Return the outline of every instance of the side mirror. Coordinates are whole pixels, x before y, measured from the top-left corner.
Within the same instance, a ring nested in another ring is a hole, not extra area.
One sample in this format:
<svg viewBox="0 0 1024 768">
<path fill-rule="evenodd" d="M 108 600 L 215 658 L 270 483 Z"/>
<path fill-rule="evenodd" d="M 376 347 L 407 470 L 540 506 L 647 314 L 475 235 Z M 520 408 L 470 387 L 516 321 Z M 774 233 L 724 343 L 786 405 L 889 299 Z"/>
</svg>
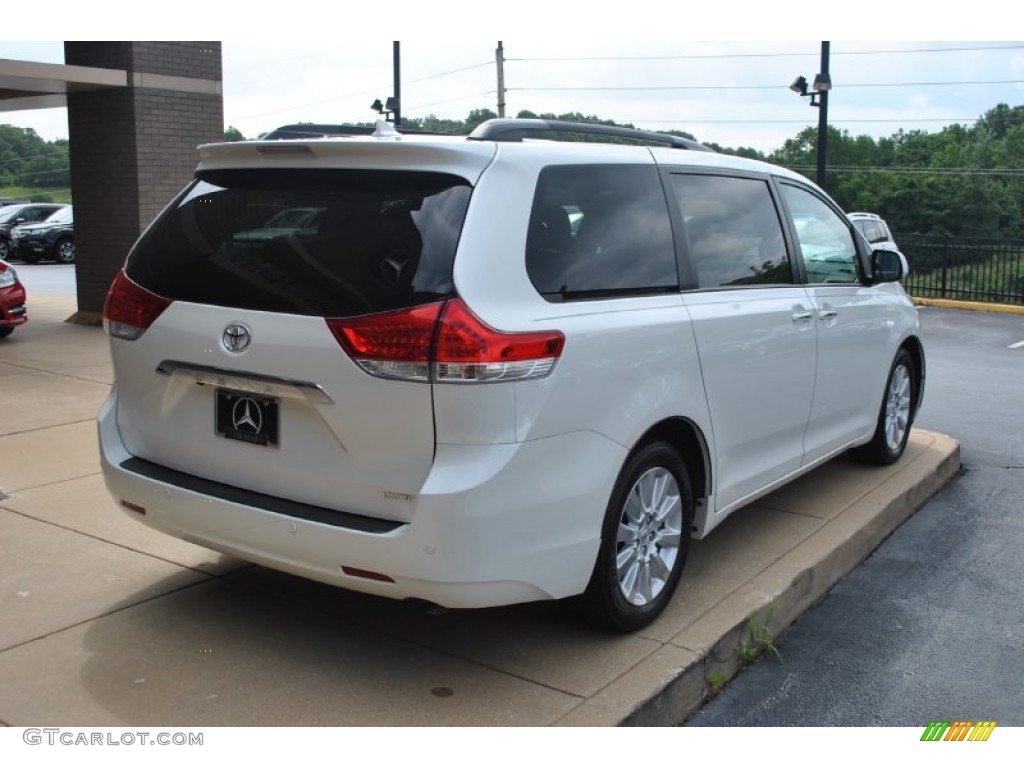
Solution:
<svg viewBox="0 0 1024 768">
<path fill-rule="evenodd" d="M 886 250 L 876 250 L 872 252 L 871 258 L 875 283 L 897 282 L 909 272 L 905 267 L 905 259 L 899 252 Z"/>
</svg>

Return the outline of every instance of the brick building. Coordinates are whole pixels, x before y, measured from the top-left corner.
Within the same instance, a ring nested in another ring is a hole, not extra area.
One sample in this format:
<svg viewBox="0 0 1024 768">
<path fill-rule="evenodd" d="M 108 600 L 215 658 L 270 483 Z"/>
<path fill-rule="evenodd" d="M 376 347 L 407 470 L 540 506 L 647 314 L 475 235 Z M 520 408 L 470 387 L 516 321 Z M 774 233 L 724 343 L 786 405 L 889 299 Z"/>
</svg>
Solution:
<svg viewBox="0 0 1024 768">
<path fill-rule="evenodd" d="M 64 66 L 0 60 L 0 109 L 67 106 L 77 259 L 78 311 L 72 320 L 88 323 L 99 321 L 107 288 L 135 239 L 167 202 L 191 178 L 196 162 L 196 146 L 223 138 L 222 58 L 220 42 L 66 41 Z"/>
</svg>

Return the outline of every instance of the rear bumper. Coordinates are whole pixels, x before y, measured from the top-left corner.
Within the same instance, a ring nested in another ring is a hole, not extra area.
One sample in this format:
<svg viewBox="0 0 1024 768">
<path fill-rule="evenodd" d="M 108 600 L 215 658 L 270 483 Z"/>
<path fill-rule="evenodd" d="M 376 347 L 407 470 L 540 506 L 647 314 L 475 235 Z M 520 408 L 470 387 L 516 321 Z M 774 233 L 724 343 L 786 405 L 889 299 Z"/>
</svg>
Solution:
<svg viewBox="0 0 1024 768">
<path fill-rule="evenodd" d="M 602 519 L 613 483 L 627 452 L 621 446 L 593 432 L 579 432 L 523 443 L 482 446 L 438 445 L 434 465 L 420 493 L 410 499 L 411 522 L 385 521 L 352 511 L 330 511 L 278 498 L 285 506 L 276 508 L 270 497 L 205 481 L 141 463 L 127 452 L 116 428 L 116 387 L 100 412 L 98 422 L 102 470 L 109 492 L 129 516 L 170 535 L 265 566 L 345 588 L 393 598 L 417 598 L 453 608 L 473 608 L 564 597 L 584 591 L 598 550 Z M 390 582 L 351 573 L 384 574 Z"/>
</svg>

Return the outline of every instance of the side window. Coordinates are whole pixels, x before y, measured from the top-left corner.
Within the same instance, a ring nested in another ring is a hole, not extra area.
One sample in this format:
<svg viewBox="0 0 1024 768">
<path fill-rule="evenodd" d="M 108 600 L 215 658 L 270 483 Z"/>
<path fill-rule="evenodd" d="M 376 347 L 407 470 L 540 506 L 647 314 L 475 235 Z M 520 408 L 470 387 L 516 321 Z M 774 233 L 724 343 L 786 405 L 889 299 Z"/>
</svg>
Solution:
<svg viewBox="0 0 1024 768">
<path fill-rule="evenodd" d="M 856 249 L 852 233 L 846 221 L 821 199 L 807 190 L 787 184 L 780 184 L 781 191 L 792 216 L 808 283 L 853 283 L 858 281 Z"/>
<path fill-rule="evenodd" d="M 669 214 L 656 166 L 600 165 L 579 166 L 551 166 L 541 170 L 533 203 L 526 244 L 526 265 L 531 282 L 545 299 L 552 302 L 582 299 L 678 291 L 678 277 Z"/>
<path fill-rule="evenodd" d="M 793 282 L 793 275 L 778 214 L 767 182 L 756 179 L 727 176 L 688 174 L 673 174 L 672 183 L 681 212 L 688 244 L 688 251 L 697 274 L 699 287 L 703 288 L 765 284 L 788 284 Z"/>
</svg>

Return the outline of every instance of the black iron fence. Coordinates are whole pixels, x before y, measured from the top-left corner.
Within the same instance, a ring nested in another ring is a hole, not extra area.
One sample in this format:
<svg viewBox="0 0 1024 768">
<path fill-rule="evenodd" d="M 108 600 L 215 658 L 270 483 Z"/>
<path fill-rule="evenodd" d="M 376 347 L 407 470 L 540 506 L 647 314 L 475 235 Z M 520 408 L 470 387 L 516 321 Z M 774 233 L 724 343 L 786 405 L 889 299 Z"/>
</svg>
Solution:
<svg viewBox="0 0 1024 768">
<path fill-rule="evenodd" d="M 896 242 L 909 261 L 911 273 L 902 282 L 909 295 L 922 298 L 940 298 L 999 303 L 1024 304 L 1024 240 L 1015 240 L 925 235 L 895 234 Z"/>
</svg>

